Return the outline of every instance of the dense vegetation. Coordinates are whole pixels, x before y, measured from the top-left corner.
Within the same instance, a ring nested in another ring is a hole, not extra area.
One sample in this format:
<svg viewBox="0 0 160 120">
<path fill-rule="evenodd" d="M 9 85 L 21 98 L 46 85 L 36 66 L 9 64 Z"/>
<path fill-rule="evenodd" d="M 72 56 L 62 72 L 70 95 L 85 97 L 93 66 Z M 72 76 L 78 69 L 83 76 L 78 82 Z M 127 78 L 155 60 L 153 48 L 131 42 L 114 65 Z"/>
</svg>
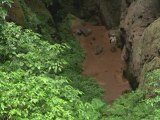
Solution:
<svg viewBox="0 0 160 120">
<path fill-rule="evenodd" d="M 159 86 L 160 74 L 160 70 L 158 69 L 156 70 L 155 70 L 146 74 L 146 79 L 145 83 L 144 88 L 138 90 L 134 92 L 132 92 L 123 96 L 115 102 L 112 106 L 113 107 L 109 107 L 107 111 L 108 116 L 108 120 L 125 120 L 123 119 L 130 120 L 159 120 L 160 118 L 160 108 L 159 110 L 160 104 L 160 91 Z"/>
<path fill-rule="evenodd" d="M 63 29 L 60 34 L 61 38 L 66 38 L 60 44 L 56 43 L 51 43 L 43 39 L 44 37 L 28 29 L 23 29 L 22 27 L 18 26 L 13 23 L 9 23 L 4 20 L 6 13 L 5 8 L 1 14 L 0 33 L 0 60 L 1 58 L 0 68 L 0 120 L 6 120 L 13 119 L 18 120 L 22 119 L 29 120 L 43 120 L 41 119 L 50 120 L 54 119 L 59 120 L 75 120 L 79 119 L 80 120 L 100 119 L 104 116 L 102 115 L 105 104 L 99 99 L 101 96 L 102 90 L 95 84 L 91 78 L 88 78 L 81 75 L 81 63 L 84 57 L 83 51 L 80 49 L 79 45 L 73 37 L 67 33 L 65 28 L 68 28 L 68 24 L 62 24 L 59 29 Z M 10 1 L 5 0 L 1 3 L 10 5 Z M 96 87 L 97 91 L 93 91 Z"/>
<path fill-rule="evenodd" d="M 7 9 L 11 6 L 12 0 L 1 0 L 0 13 L 0 89 L 0 119 L 3 120 L 77 120 L 160 120 L 160 91 L 159 87 L 160 73 L 159 69 L 146 73 L 145 83 L 144 87 L 128 94 L 123 95 L 121 98 L 114 102 L 112 106 L 105 104 L 101 99 L 103 92 L 101 88 L 94 81 L 94 79 L 81 75 L 82 69 L 81 64 L 85 56 L 78 43 L 75 39 L 69 32 L 70 18 L 66 17 L 58 27 L 60 43 L 55 41 L 45 40 L 49 37 L 44 36 L 45 32 L 41 35 L 34 32 L 30 29 L 25 29 L 12 22 L 8 22 L 4 19 L 7 14 Z M 32 28 L 29 23 L 27 28 Z M 37 21 L 30 22 L 28 18 L 28 22 L 33 23 Z M 48 4 L 51 2 L 48 0 Z"/>
</svg>

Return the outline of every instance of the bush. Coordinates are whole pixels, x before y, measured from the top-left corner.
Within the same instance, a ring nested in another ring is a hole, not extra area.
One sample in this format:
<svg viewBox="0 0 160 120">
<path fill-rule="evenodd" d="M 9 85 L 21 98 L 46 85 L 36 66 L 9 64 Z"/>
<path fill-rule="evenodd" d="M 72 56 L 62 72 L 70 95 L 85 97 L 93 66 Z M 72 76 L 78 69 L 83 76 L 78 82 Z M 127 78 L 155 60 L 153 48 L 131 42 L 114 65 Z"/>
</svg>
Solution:
<svg viewBox="0 0 160 120">
<path fill-rule="evenodd" d="M 107 111 L 107 115 L 106 113 L 107 120 L 124 120 L 122 119 L 131 120 L 159 120 L 160 118 L 160 109 L 159 111 L 160 103 L 160 93 L 159 86 L 160 70 L 158 69 L 156 70 L 154 70 L 147 73 L 145 79 L 145 85 L 143 89 L 139 89 L 134 92 L 121 96 L 112 106 L 108 106 Z"/>
</svg>

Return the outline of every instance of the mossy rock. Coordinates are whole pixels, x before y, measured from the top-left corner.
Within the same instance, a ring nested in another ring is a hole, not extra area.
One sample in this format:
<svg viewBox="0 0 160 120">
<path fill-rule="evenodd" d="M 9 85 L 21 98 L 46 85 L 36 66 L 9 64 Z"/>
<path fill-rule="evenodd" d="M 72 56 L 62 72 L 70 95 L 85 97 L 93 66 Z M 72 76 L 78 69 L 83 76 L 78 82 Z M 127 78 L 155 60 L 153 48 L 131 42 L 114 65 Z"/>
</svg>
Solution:
<svg viewBox="0 0 160 120">
<path fill-rule="evenodd" d="M 145 81 L 144 82 L 144 77 L 145 73 L 153 70 L 156 69 L 160 68 L 160 17 L 159 19 L 155 21 L 145 30 L 143 35 L 142 38 L 141 56 L 141 66 L 142 64 L 141 74 L 139 78 L 140 80 L 140 86 L 144 86 L 143 85 Z"/>
<path fill-rule="evenodd" d="M 50 13 L 43 2 L 40 0 L 24 0 L 24 2 L 22 2 L 23 9 L 25 12 L 25 16 L 27 20 L 26 23 L 27 21 L 27 26 L 25 27 L 29 28 L 28 27 L 37 32 L 41 34 L 47 39 L 50 41 L 54 41 L 53 40 L 52 36 L 54 35 L 56 30 L 55 28 L 54 21 L 51 14 Z"/>
<path fill-rule="evenodd" d="M 8 21 L 12 21 L 19 25 L 24 26 L 25 24 L 25 18 L 24 13 L 20 4 L 19 0 L 14 0 L 14 2 L 13 0 L 14 4 L 12 4 L 12 6 L 8 13 L 7 19 Z"/>
</svg>

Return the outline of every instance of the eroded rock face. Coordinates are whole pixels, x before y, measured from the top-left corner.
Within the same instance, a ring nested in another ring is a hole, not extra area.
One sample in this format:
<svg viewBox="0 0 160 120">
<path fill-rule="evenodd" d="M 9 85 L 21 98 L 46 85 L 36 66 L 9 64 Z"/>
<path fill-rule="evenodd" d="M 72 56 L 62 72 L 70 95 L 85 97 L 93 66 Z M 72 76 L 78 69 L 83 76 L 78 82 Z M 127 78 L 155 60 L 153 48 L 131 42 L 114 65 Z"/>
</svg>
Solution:
<svg viewBox="0 0 160 120">
<path fill-rule="evenodd" d="M 121 6 L 121 0 L 73 0 L 67 1 L 69 0 L 64 0 L 63 5 L 62 5 L 65 11 L 67 11 L 75 15 L 92 23 L 96 25 L 99 24 L 103 23 L 108 28 L 110 28 L 118 26 L 120 21 L 120 16 L 121 10 L 120 12 Z"/>
<path fill-rule="evenodd" d="M 123 38 L 125 42 L 125 46 L 123 47 L 127 50 L 123 50 L 128 53 L 122 53 L 129 56 L 126 57 L 129 58 L 125 61 L 127 65 L 125 66 L 127 66 L 125 70 L 126 76 L 133 79 L 133 81 L 137 79 L 140 74 L 141 66 L 141 55 L 145 53 L 141 53 L 141 47 L 144 43 L 142 41 L 142 35 L 145 29 L 155 20 L 159 17 L 160 9 L 160 1 L 158 0 L 122 0 L 121 16 L 120 29 L 122 30 L 123 34 Z M 143 46 L 145 47 L 149 47 L 150 45 L 148 46 Z M 149 41 L 148 42 L 146 41 L 147 45 Z"/>
<path fill-rule="evenodd" d="M 54 29 L 55 27 L 54 21 L 51 14 L 50 13 L 43 2 L 40 0 L 27 0 L 21 1 L 17 0 L 13 0 L 13 2 L 12 6 L 9 10 L 8 12 L 8 16 L 6 18 L 7 21 L 11 22 L 11 21 L 23 27 L 32 29 L 32 30 L 44 35 L 46 39 L 50 40 L 51 41 L 56 39 L 55 36 L 55 32 L 56 30 Z"/>
<path fill-rule="evenodd" d="M 141 87 L 142 86 L 144 82 L 144 76 L 146 72 L 159 68 L 160 68 L 160 17 L 159 19 L 153 22 L 145 31 L 143 35 L 141 40 L 142 44 L 141 51 L 141 68 L 142 66 L 141 74 L 139 78 L 140 82 Z"/>
<path fill-rule="evenodd" d="M 98 0 L 97 3 L 99 7 L 100 15 L 101 18 L 103 23 L 105 24 L 107 28 L 112 28 L 117 26 L 119 25 L 121 10 L 120 12 L 121 6 L 121 0 Z"/>
<path fill-rule="evenodd" d="M 101 22 L 98 15 L 98 7 L 96 3 L 99 0 L 63 0 L 63 3 L 60 3 L 60 4 L 62 8 L 66 13 L 70 13 L 80 18 L 95 24 L 100 24 Z M 52 5 L 51 7 L 53 7 Z"/>
</svg>

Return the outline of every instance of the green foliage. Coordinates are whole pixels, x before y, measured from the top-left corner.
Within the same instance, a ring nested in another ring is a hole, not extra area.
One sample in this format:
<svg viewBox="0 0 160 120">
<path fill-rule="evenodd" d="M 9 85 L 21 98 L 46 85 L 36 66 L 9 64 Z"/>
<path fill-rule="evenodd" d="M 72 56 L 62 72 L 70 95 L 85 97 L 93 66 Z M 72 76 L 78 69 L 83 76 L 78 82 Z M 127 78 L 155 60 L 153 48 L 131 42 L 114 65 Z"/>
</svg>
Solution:
<svg viewBox="0 0 160 120">
<path fill-rule="evenodd" d="M 160 118 L 160 91 L 159 87 L 160 73 L 160 69 L 158 69 L 147 73 L 146 76 L 145 81 L 145 85 L 143 89 L 138 89 L 137 91 L 133 92 L 132 92 L 121 97 L 111 106 L 108 106 L 107 111 L 107 115 L 106 113 L 107 120 L 122 120 L 126 119 L 127 120 L 159 120 Z"/>
<path fill-rule="evenodd" d="M 65 44 L 61 44 L 63 45 L 57 44 L 51 45 L 47 42 L 45 41 L 41 41 L 40 43 L 40 36 L 37 34 L 29 30 L 21 30 L 21 27 L 19 27 L 12 23 L 6 23 L 6 25 L 3 25 L 1 30 L 2 30 L 0 38 L 1 38 L 1 51 L 0 55 L 3 56 L 1 60 L 6 61 L 1 67 L 3 70 L 12 71 L 16 69 L 21 68 L 25 70 L 29 70 L 31 72 L 38 74 L 45 73 L 49 73 L 53 71 L 56 73 L 61 72 L 63 68 L 66 63 L 66 61 L 62 58 L 63 54 L 60 54 L 66 50 L 64 49 L 69 49 L 69 47 Z M 5 60 L 9 59 L 9 61 Z"/>
<path fill-rule="evenodd" d="M 78 90 L 74 89 L 65 78 L 61 77 L 50 78 L 44 75 L 38 76 L 31 75 L 31 74 L 25 71 L 21 70 L 16 70 L 18 71 L 8 73 L 4 72 L 0 72 L 0 79 L 1 79 L 0 83 L 1 91 L 0 89 L 1 96 L 0 119 L 13 119 L 42 120 L 42 119 L 49 120 L 55 119 L 74 120 L 89 120 L 92 118 L 92 114 L 95 114 L 93 120 L 98 120 L 101 114 L 95 111 L 104 106 L 104 103 L 97 99 L 92 99 L 94 100 L 90 103 L 84 103 L 80 100 L 79 95 L 83 94 Z"/>
<path fill-rule="evenodd" d="M 21 70 L 19 70 L 14 72 L 8 73 L 1 72 L 0 75 L 1 83 L 0 88 L 1 86 L 1 109 L 0 118 L 3 119 L 7 117 L 10 119 L 21 119 L 38 120 L 43 119 L 50 120 L 56 117 L 63 117 L 66 119 L 72 119 L 71 113 L 70 109 L 75 106 L 74 103 L 77 102 L 78 98 L 78 94 L 82 94 L 77 90 L 74 90 L 70 85 L 66 85 L 68 84 L 65 78 L 55 78 L 55 80 L 42 75 L 40 76 L 34 76 Z M 63 87 L 65 89 L 60 89 Z"/>
<path fill-rule="evenodd" d="M 125 95 L 121 97 L 114 103 L 113 104 L 110 108 L 109 106 L 108 109 L 107 116 L 108 120 L 125 120 L 123 119 L 130 120 L 141 120 L 145 118 L 147 114 L 150 114 L 151 110 L 149 110 L 145 103 L 143 101 L 145 97 L 143 96 L 145 96 L 144 92 L 140 91 L 136 91 Z"/>
<path fill-rule="evenodd" d="M 17 120 L 43 120 L 41 119 L 50 120 L 99 120 L 103 118 L 103 114 L 105 111 L 105 104 L 99 99 L 101 95 L 98 85 L 93 83 L 93 80 L 90 79 L 81 75 L 82 68 L 81 63 L 84 58 L 84 54 L 80 47 L 73 37 L 68 34 L 68 32 L 61 31 L 61 38 L 67 38 L 60 44 L 52 44 L 45 40 L 44 41 L 42 36 L 32 31 L 27 29 L 23 29 L 13 23 L 4 22 L 3 24 L 0 24 L 0 89 L 0 119 Z M 97 89 L 97 92 L 96 92 L 92 89 Z M 67 29 L 67 25 L 65 22 L 66 27 Z"/>
<path fill-rule="evenodd" d="M 66 18 L 62 23 L 58 25 L 58 29 L 59 33 L 57 33 L 60 38 L 59 44 L 57 43 L 52 44 L 45 40 L 43 35 L 35 33 L 31 30 L 23 28 L 14 24 L 15 23 L 0 22 L 0 94 L 0 119 L 3 120 L 77 120 L 160 120 L 160 82 L 159 84 L 160 76 L 160 69 L 152 71 L 146 74 L 146 80 L 144 88 L 122 96 L 111 105 L 106 106 L 104 102 L 100 99 L 103 95 L 103 91 L 96 83 L 93 78 L 82 76 L 82 63 L 85 57 L 84 52 L 80 47 L 79 43 L 75 39 L 70 33 L 70 19 Z M 33 15 L 28 21 L 32 27 L 36 27 L 38 23 L 42 25 L 42 19 L 38 18 L 35 11 Z M 6 14 L 6 10 L 1 5 L 0 17 L 4 18 Z M 33 10 L 24 5 L 28 15 Z M 4 0 L 0 3 L 10 5 L 11 1 Z M 45 26 L 43 34 L 45 34 Z"/>
<path fill-rule="evenodd" d="M 150 85 L 155 87 L 159 87 L 160 85 L 159 81 L 160 79 L 160 69 L 155 69 L 157 70 L 154 70 L 146 74 L 146 83 Z"/>
<path fill-rule="evenodd" d="M 154 111 L 153 117 L 157 120 L 160 119 L 160 113 L 159 115 L 160 111 L 160 108 L 159 110 L 160 106 L 160 69 L 155 69 L 157 70 L 154 70 L 146 74 L 146 79 L 145 88 L 148 92 L 148 100 L 147 98 L 146 103 L 152 107 L 152 111 Z"/>
</svg>

